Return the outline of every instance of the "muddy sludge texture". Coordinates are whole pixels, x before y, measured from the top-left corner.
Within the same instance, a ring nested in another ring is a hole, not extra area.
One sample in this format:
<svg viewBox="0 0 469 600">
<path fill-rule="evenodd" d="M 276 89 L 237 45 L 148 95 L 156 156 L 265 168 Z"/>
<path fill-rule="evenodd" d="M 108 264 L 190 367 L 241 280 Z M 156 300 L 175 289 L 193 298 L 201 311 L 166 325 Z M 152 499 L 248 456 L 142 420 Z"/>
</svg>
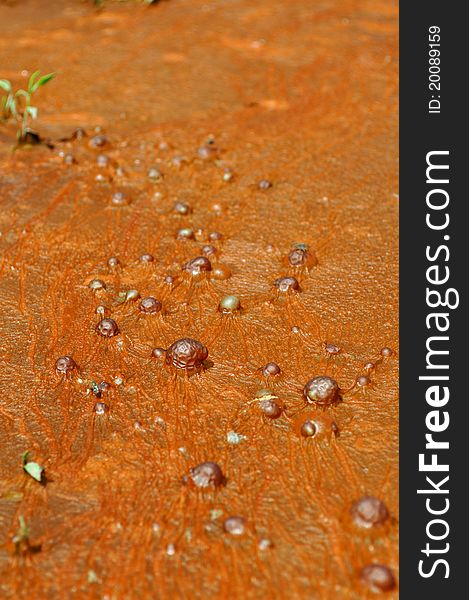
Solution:
<svg viewBox="0 0 469 600">
<path fill-rule="evenodd" d="M 56 145 L 10 152 L 15 129 L 0 128 L 1 335 L 0 596 L 7 598 L 335 598 L 361 600 L 381 594 L 397 598 L 397 334 L 397 5 L 383 1 L 307 3 L 301 0 L 218 2 L 173 0 L 148 9 L 131 2 L 107 5 L 100 13 L 84 2 L 54 2 L 46 12 L 42 1 L 0 6 L 2 76 L 23 85 L 21 70 L 39 68 L 58 75 L 40 94 L 38 132 Z M 200 341 L 209 351 L 205 365 L 192 374 L 167 363 L 165 350 L 183 337 Z M 305 403 L 303 386 L 317 376 L 330 376 L 339 384 L 343 401 L 326 407 Z M 350 507 L 366 496 L 382 501 L 390 517 L 370 527 L 358 526 Z M 206 461 L 218 464 L 226 480 L 222 486 L 200 488 L 183 482 L 192 469 Z M 267 419 L 255 394 L 267 386 L 282 405 L 282 416 Z M 20 457 L 24 451 L 46 469 L 45 487 L 24 473 Z M 140 298 L 156 297 L 164 309 L 150 316 L 139 311 Z M 297 279 L 301 292 L 281 293 L 272 282 L 288 277 Z M 212 267 L 195 275 L 181 266 L 205 255 Z M 242 309 L 222 313 L 219 302 L 234 295 Z M 96 327 L 104 319 L 113 319 L 110 338 L 96 333 Z M 56 368 L 59 358 L 70 357 L 76 369 Z M 19 533 L 21 516 L 29 532 Z"/>
</svg>

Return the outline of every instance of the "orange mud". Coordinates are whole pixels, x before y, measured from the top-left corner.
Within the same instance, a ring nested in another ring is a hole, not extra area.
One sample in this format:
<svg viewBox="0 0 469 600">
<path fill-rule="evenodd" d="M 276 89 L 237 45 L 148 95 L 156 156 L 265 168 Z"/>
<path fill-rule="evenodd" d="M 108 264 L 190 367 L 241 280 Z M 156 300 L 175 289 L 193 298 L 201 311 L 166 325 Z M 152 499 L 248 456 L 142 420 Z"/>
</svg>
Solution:
<svg viewBox="0 0 469 600">
<path fill-rule="evenodd" d="M 98 13 L 89 1 L 27 0 L 0 4 L 0 76 L 22 87 L 27 71 L 57 72 L 57 77 L 37 93 L 38 119 L 33 128 L 55 145 L 10 151 L 17 131 L 13 123 L 0 124 L 1 376 L 0 419 L 0 597 L 7 599 L 168 599 L 172 598 L 363 599 L 375 597 L 360 581 L 359 570 L 370 562 L 387 564 L 397 577 L 398 508 L 397 55 L 397 5 L 383 0 L 235 0 L 169 0 L 148 8 L 133 2 L 109 3 Z M 187 378 L 150 355 L 153 347 L 167 347 L 180 337 L 197 338 L 209 348 L 206 370 Z M 301 389 L 316 375 L 332 375 L 345 392 L 341 403 L 319 410 L 305 407 Z M 229 266 L 231 278 L 192 278 L 180 265 L 198 256 L 214 230 L 223 234 L 211 263 Z M 361 495 L 377 495 L 387 507 L 391 517 L 382 525 L 364 530 L 351 523 L 349 508 Z M 190 468 L 206 460 L 218 462 L 227 478 L 225 487 L 205 492 L 180 482 Z M 287 411 L 276 421 L 261 416 L 255 393 L 270 387 Z M 132 289 L 161 300 L 164 314 L 143 315 L 136 300 L 119 304 L 120 294 Z M 290 267 L 285 258 L 298 241 L 317 253 L 318 265 L 307 270 Z M 104 305 L 121 332 L 108 340 L 95 333 L 98 305 Z M 369 386 L 349 388 L 385 345 L 395 351 L 371 369 Z M 43 486 L 21 470 L 23 451 L 47 470 Z M 217 302 L 228 293 L 239 296 L 243 310 L 237 315 L 220 315 Z M 104 415 L 95 414 L 91 381 L 111 383 L 100 399 L 110 407 Z M 287 274 L 300 280 L 300 293 L 278 293 L 272 282 Z M 72 355 L 79 369 L 67 377 L 55 373 L 55 361 L 62 355 Z M 244 536 L 223 531 L 223 520 L 235 514 L 247 519 Z M 301 418 L 309 416 L 324 428 L 312 439 L 299 436 Z M 98 152 L 88 146 L 95 127 L 101 127 L 110 143 Z M 271 360 L 281 365 L 282 375 L 267 381 L 258 369 Z M 87 130 L 87 138 L 62 143 L 78 126 Z M 110 199 L 116 191 L 126 192 L 129 203 L 115 207 Z M 30 533 L 14 545 L 21 515 Z M 196 239 L 176 240 L 178 229 L 192 227 Z M 104 281 L 107 289 L 92 291 L 87 285 L 95 277 Z M 192 207 L 187 215 L 173 211 L 178 200 Z M 324 342 L 338 344 L 340 354 L 327 354 Z M 108 167 L 97 166 L 98 153 L 109 156 Z M 155 261 L 141 265 L 139 256 L 151 252 Z M 163 175 L 151 181 L 146 174 L 154 167 Z M 273 182 L 269 190 L 256 187 L 262 178 Z M 120 267 L 107 267 L 110 256 L 119 257 Z M 61 153 L 72 154 L 76 163 L 66 164 Z M 176 277 L 173 286 L 163 280 L 168 274 Z M 215 143 L 199 153 L 211 135 Z"/>
</svg>

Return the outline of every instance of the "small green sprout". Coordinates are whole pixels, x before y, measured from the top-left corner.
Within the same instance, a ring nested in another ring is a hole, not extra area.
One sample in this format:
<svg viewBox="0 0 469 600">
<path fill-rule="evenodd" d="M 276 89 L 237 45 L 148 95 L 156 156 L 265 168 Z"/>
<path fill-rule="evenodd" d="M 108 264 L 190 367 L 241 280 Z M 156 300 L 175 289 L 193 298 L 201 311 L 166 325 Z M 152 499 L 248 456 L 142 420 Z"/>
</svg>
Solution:
<svg viewBox="0 0 469 600">
<path fill-rule="evenodd" d="M 0 88 L 6 92 L 6 95 L 3 95 L 0 101 L 0 114 L 2 119 L 6 120 L 11 117 L 16 118 L 17 114 L 16 101 L 11 84 L 8 80 L 4 79 L 0 79 Z"/>
<path fill-rule="evenodd" d="M 20 548 L 23 544 L 29 545 L 29 529 L 26 524 L 24 517 L 21 514 L 18 519 L 19 521 L 19 526 L 17 531 L 15 535 L 13 536 L 12 541 L 15 545 L 18 552 Z"/>
<path fill-rule="evenodd" d="M 5 79 L 0 79 L 0 87 L 6 94 L 1 98 L 0 105 L 0 116 L 5 120 L 12 118 L 19 122 L 20 127 L 17 133 L 18 141 L 25 141 L 30 130 L 29 126 L 30 120 L 37 120 L 38 112 L 38 108 L 32 105 L 32 99 L 35 92 L 55 77 L 55 73 L 50 73 L 41 77 L 39 69 L 33 73 L 29 79 L 27 89 L 19 89 L 14 92 L 11 82 Z"/>
<path fill-rule="evenodd" d="M 16 534 L 12 537 L 12 541 L 15 546 L 15 553 L 18 555 L 24 555 L 37 553 L 41 551 L 41 544 L 32 545 L 30 541 L 30 532 L 29 528 L 26 523 L 24 516 L 20 515 L 18 518 L 19 524 Z"/>
<path fill-rule="evenodd" d="M 33 478 L 39 482 L 43 482 L 44 472 L 44 468 L 37 463 L 28 460 L 29 451 L 25 451 L 22 457 L 23 459 L 23 470 L 27 473 Z"/>
</svg>

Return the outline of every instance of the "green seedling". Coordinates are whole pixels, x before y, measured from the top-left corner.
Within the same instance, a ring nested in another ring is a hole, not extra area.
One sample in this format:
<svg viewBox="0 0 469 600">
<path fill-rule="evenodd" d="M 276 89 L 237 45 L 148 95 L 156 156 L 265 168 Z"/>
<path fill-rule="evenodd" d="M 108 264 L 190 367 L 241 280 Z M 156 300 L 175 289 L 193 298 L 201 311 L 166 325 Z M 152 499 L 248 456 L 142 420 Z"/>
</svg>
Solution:
<svg viewBox="0 0 469 600">
<path fill-rule="evenodd" d="M 30 531 L 25 521 L 24 516 L 20 515 L 18 518 L 19 524 L 16 534 L 12 537 L 12 541 L 15 546 L 15 553 L 18 555 L 23 555 L 36 553 L 41 551 L 41 545 L 32 545 L 30 541 Z"/>
<path fill-rule="evenodd" d="M 29 451 L 25 451 L 23 455 L 23 470 L 27 473 L 38 482 L 42 482 L 44 475 L 44 468 L 37 463 L 28 460 Z"/>
<path fill-rule="evenodd" d="M 15 96 L 13 92 L 11 84 L 8 80 L 4 79 L 0 79 L 0 88 L 6 92 L 6 95 L 3 95 L 0 101 L 0 114 L 2 119 L 5 120 L 9 119 L 11 117 L 16 118 L 17 115 L 16 102 Z"/>
<path fill-rule="evenodd" d="M 22 546 L 29 546 L 29 529 L 26 524 L 24 517 L 20 514 L 19 519 L 19 526 L 17 531 L 15 535 L 13 536 L 12 541 L 16 547 L 16 552 L 19 553 Z"/>
<path fill-rule="evenodd" d="M 26 141 L 30 130 L 29 125 L 31 120 L 37 119 L 38 113 L 38 108 L 32 105 L 32 99 L 37 90 L 53 79 L 56 73 L 50 73 L 41 77 L 39 69 L 33 73 L 29 79 L 27 89 L 19 89 L 14 92 L 11 82 L 5 79 L 0 79 L 0 87 L 5 93 L 0 102 L 1 117 L 5 120 L 12 118 L 19 122 L 20 127 L 17 133 L 18 142 Z"/>
</svg>

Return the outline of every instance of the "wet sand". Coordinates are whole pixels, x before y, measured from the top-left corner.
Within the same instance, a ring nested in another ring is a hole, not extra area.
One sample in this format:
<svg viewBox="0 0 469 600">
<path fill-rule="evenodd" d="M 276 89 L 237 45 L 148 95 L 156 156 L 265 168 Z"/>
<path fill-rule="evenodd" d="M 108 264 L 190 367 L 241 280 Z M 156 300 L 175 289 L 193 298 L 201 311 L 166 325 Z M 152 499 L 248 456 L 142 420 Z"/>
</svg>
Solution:
<svg viewBox="0 0 469 600">
<path fill-rule="evenodd" d="M 381 1 L 223 1 L 171 0 L 148 8 L 132 3 L 109 3 L 99 12 L 88 2 L 26 0 L 0 5 L 0 76 L 21 87 L 35 68 L 58 75 L 38 93 L 39 118 L 33 127 L 53 145 L 11 151 L 17 128 L 0 123 L 0 380 L 0 437 L 3 453 L 0 468 L 0 595 L 5 598 L 99 598 L 105 600 L 143 598 L 332 598 L 362 600 L 377 597 L 360 579 L 360 569 L 375 562 L 389 566 L 398 580 L 398 298 L 397 99 L 397 4 Z M 187 373 L 150 354 L 186 336 L 201 341 L 209 351 L 208 361 L 197 374 Z M 337 380 L 343 400 L 325 408 L 307 404 L 302 391 L 307 381 L 322 374 Z M 349 515 L 352 503 L 366 494 L 383 500 L 390 517 L 371 528 L 360 527 Z M 219 463 L 227 480 L 221 487 L 200 489 L 181 479 L 204 460 Z M 278 420 L 263 416 L 256 392 L 268 387 L 284 409 Z M 195 277 L 181 265 L 201 255 L 212 244 L 211 270 Z M 163 308 L 156 314 L 143 314 L 129 290 L 158 298 Z M 47 482 L 42 485 L 22 471 L 22 455 L 45 467 Z M 310 262 L 297 268 L 287 258 L 296 243 L 308 245 Z M 94 328 L 104 316 L 116 320 L 120 334 L 105 339 Z M 245 519 L 242 536 L 224 531 L 223 520 L 237 514 Z M 226 295 L 237 295 L 242 310 L 226 315 L 217 308 Z M 300 290 L 280 291 L 274 282 L 281 277 L 296 277 Z M 69 354 L 77 365 L 66 374 L 56 371 L 56 359 Z M 22 515 L 29 529 L 29 542 L 12 543 Z M 298 431 L 307 418 L 316 423 L 317 435 L 306 439 Z M 280 375 L 264 377 L 261 367 L 272 360 L 281 367 Z M 93 148 L 95 135 L 105 135 L 105 146 Z M 106 288 L 90 289 L 90 280 L 102 280 Z M 79 126 L 87 135 L 66 141 Z M 92 383 L 109 382 L 107 390 L 98 391 Z M 383 346 L 393 349 L 392 356 L 381 356 Z"/>
</svg>

